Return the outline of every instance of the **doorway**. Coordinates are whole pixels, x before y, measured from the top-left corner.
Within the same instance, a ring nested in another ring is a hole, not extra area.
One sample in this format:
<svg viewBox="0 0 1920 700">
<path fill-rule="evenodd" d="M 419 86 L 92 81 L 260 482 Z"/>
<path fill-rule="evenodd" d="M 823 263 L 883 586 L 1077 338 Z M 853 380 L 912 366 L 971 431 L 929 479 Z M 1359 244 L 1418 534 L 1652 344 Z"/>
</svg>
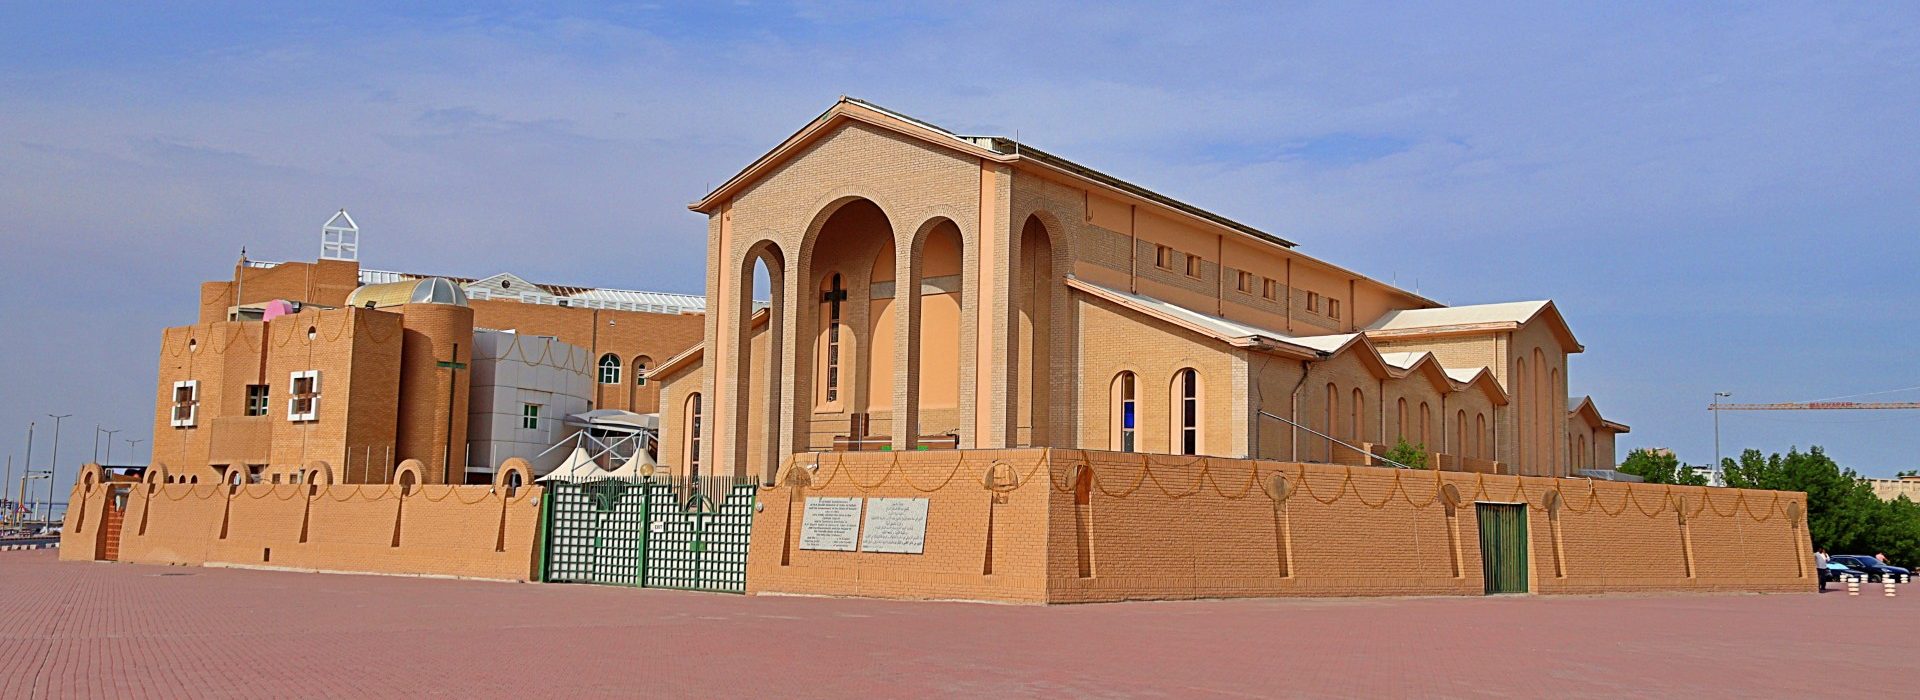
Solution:
<svg viewBox="0 0 1920 700">
<path fill-rule="evenodd" d="M 1488 595 L 1528 593 L 1528 583 L 1526 506 L 1521 504 L 1476 503 L 1483 565 L 1484 592 Z"/>
</svg>

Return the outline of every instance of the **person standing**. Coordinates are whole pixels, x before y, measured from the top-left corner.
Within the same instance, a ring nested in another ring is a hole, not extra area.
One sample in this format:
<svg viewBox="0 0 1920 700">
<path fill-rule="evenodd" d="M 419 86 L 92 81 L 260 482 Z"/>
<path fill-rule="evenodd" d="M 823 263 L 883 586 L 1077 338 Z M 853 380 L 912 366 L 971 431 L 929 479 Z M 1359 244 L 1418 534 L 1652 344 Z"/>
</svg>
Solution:
<svg viewBox="0 0 1920 700">
<path fill-rule="evenodd" d="M 1824 591 L 1830 575 L 1829 566 L 1830 558 L 1824 548 L 1817 548 L 1815 553 L 1816 569 L 1817 576 L 1819 583 L 1819 590 Z"/>
<path fill-rule="evenodd" d="M 1885 554 L 1882 552 L 1875 555 L 1876 560 L 1882 565 L 1888 565 L 1888 560 Z"/>
</svg>

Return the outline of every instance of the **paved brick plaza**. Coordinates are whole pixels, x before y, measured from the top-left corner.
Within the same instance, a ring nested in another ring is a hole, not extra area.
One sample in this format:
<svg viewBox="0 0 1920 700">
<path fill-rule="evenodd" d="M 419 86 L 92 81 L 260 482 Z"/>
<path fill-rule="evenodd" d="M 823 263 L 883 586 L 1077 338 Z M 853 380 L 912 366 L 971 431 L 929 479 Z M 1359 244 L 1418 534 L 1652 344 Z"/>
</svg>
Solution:
<svg viewBox="0 0 1920 700">
<path fill-rule="evenodd" d="M 1920 587 L 1895 600 L 1832 592 L 1816 595 L 1258 600 L 1039 607 L 736 596 L 613 588 L 112 564 L 56 562 L 52 551 L 0 552 L 0 697 L 517 696 L 589 695 L 818 696 L 1370 696 L 1810 696 L 1837 679 L 1879 697 L 1900 696 L 1920 682 L 1914 621 L 1920 620 Z"/>
</svg>

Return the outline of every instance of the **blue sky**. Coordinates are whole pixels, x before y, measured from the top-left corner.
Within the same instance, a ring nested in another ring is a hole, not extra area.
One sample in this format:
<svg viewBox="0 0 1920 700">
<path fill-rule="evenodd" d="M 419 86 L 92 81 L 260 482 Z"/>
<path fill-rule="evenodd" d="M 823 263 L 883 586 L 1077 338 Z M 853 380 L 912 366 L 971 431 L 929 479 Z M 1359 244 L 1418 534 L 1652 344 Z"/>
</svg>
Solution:
<svg viewBox="0 0 1920 700">
<path fill-rule="evenodd" d="M 26 423 L 45 413 L 72 413 L 62 446 L 61 493 L 97 422 L 138 438 L 151 429 L 159 329 L 193 320 L 198 282 L 225 276 L 242 245 L 257 259 L 312 258 L 320 224 L 343 205 L 361 222 L 367 266 L 479 276 L 506 269 L 542 281 L 700 292 L 704 220 L 684 206 L 847 93 L 962 131 L 1007 134 L 1295 240 L 1308 252 L 1453 304 L 1553 297 L 1590 351 L 1575 358 L 1571 386 L 1635 429 L 1621 446 L 1667 445 L 1694 463 L 1712 459 L 1712 418 L 1703 407 L 1717 389 L 1744 401 L 1805 400 L 1920 386 L 1911 351 L 1920 339 L 1920 11 L 1914 5 L 1834 8 L 1765 4 L 1389 7 L 1302 3 L 1210 6 L 782 3 L 641 4 L 464 2 L 399 9 L 345 4 L 325 12 L 272 4 L 10 3 L 0 9 L 0 312 L 15 360 L 0 366 L 0 443 L 21 461 Z M 1729 414 L 1722 426 L 1726 452 L 1821 444 L 1845 464 L 1876 475 L 1914 467 L 1920 412 Z M 1920 400 L 1914 389 L 1869 398 Z"/>
</svg>

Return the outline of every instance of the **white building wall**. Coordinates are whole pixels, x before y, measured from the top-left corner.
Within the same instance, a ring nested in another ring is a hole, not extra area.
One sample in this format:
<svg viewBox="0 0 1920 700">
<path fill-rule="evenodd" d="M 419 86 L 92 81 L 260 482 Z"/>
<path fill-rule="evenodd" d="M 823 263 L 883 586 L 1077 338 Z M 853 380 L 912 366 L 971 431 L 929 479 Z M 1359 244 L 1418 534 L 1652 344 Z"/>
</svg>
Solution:
<svg viewBox="0 0 1920 700">
<path fill-rule="evenodd" d="M 590 359 L 585 349 L 558 341 L 555 337 L 476 328 L 471 374 L 468 471 L 489 475 L 506 459 L 520 457 L 532 462 L 536 475 L 551 470 L 565 457 L 566 449 L 554 450 L 542 456 L 552 445 L 571 437 L 577 430 L 564 424 L 566 416 L 586 412 L 593 387 Z M 528 403 L 540 406 L 536 429 L 524 428 L 523 409 Z"/>
</svg>

